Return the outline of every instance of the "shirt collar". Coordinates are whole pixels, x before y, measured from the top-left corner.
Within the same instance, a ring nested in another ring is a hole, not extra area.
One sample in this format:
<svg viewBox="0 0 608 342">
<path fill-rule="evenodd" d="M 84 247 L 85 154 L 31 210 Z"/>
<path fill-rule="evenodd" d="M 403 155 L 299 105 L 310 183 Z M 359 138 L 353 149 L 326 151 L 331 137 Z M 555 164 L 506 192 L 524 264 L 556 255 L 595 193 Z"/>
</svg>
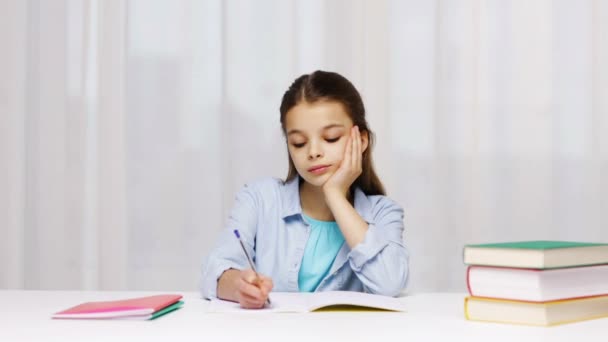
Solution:
<svg viewBox="0 0 608 342">
<path fill-rule="evenodd" d="M 288 182 L 285 182 L 283 186 L 284 195 L 285 202 L 283 207 L 282 218 L 285 219 L 290 216 L 292 216 L 297 214 L 302 215 L 302 211 L 299 193 L 299 187 L 300 177 L 298 175 Z M 367 223 L 372 223 L 372 215 L 371 211 L 372 207 L 370 200 L 360 188 L 355 188 L 354 195 L 354 207 L 355 209 Z"/>
<path fill-rule="evenodd" d="M 302 215 L 299 193 L 299 176 L 297 176 L 288 182 L 285 182 L 283 186 L 284 198 L 285 202 L 283 206 L 282 205 L 283 210 L 282 215 L 283 219 L 298 214 Z"/>
</svg>

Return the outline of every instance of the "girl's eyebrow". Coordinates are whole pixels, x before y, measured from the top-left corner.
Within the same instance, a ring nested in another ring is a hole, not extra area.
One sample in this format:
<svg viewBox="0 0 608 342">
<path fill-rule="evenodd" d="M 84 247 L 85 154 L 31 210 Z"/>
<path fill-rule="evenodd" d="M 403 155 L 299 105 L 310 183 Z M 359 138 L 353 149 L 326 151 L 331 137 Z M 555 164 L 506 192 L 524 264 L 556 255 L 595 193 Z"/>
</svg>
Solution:
<svg viewBox="0 0 608 342">
<path fill-rule="evenodd" d="M 337 127 L 346 127 L 342 124 L 333 123 L 335 124 L 330 124 L 323 127 L 322 130 L 325 130 Z M 289 136 L 293 134 L 303 134 L 303 132 L 299 130 L 295 129 L 288 131 L 287 136 Z"/>
</svg>

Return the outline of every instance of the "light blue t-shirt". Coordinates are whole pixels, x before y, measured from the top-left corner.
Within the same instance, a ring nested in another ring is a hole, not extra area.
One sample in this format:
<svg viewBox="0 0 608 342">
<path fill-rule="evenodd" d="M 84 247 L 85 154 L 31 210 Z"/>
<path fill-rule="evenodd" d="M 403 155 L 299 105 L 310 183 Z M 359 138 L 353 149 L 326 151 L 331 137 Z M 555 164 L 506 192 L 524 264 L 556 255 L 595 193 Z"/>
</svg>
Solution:
<svg viewBox="0 0 608 342">
<path fill-rule="evenodd" d="M 299 291 L 304 292 L 314 292 L 321 281 L 327 274 L 337 255 L 344 242 L 344 238 L 336 222 L 334 221 L 322 221 L 314 219 L 302 213 L 303 218 L 308 224 L 310 228 L 310 234 L 307 241 L 298 276 L 298 281 Z"/>
</svg>

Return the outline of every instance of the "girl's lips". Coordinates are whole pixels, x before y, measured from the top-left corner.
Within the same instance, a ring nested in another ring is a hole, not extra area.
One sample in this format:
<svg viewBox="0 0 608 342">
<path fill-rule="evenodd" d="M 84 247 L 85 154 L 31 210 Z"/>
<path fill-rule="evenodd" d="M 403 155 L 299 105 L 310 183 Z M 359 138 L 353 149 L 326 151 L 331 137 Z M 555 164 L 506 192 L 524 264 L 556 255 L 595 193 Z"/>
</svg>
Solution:
<svg viewBox="0 0 608 342">
<path fill-rule="evenodd" d="M 324 173 L 329 169 L 329 165 L 321 165 L 323 166 L 319 166 L 311 168 L 308 171 L 312 173 L 317 175 L 320 174 Z"/>
</svg>

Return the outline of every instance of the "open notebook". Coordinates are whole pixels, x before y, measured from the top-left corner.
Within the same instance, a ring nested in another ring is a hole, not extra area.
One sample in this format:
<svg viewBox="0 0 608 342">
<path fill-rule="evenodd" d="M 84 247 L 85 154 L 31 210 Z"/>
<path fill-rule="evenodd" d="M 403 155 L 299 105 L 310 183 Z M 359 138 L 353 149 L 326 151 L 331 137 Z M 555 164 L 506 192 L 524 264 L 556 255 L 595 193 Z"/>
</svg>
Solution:
<svg viewBox="0 0 608 342">
<path fill-rule="evenodd" d="M 378 295 L 348 291 L 326 291 L 328 292 L 305 293 L 271 292 L 270 297 L 273 304 L 259 310 L 242 309 L 238 303 L 216 299 L 212 300 L 207 310 L 209 312 L 248 312 L 256 313 L 269 312 L 302 313 L 320 310 L 345 309 L 378 310 L 398 311 L 401 312 L 405 311 L 404 303 L 402 299 Z"/>
</svg>

